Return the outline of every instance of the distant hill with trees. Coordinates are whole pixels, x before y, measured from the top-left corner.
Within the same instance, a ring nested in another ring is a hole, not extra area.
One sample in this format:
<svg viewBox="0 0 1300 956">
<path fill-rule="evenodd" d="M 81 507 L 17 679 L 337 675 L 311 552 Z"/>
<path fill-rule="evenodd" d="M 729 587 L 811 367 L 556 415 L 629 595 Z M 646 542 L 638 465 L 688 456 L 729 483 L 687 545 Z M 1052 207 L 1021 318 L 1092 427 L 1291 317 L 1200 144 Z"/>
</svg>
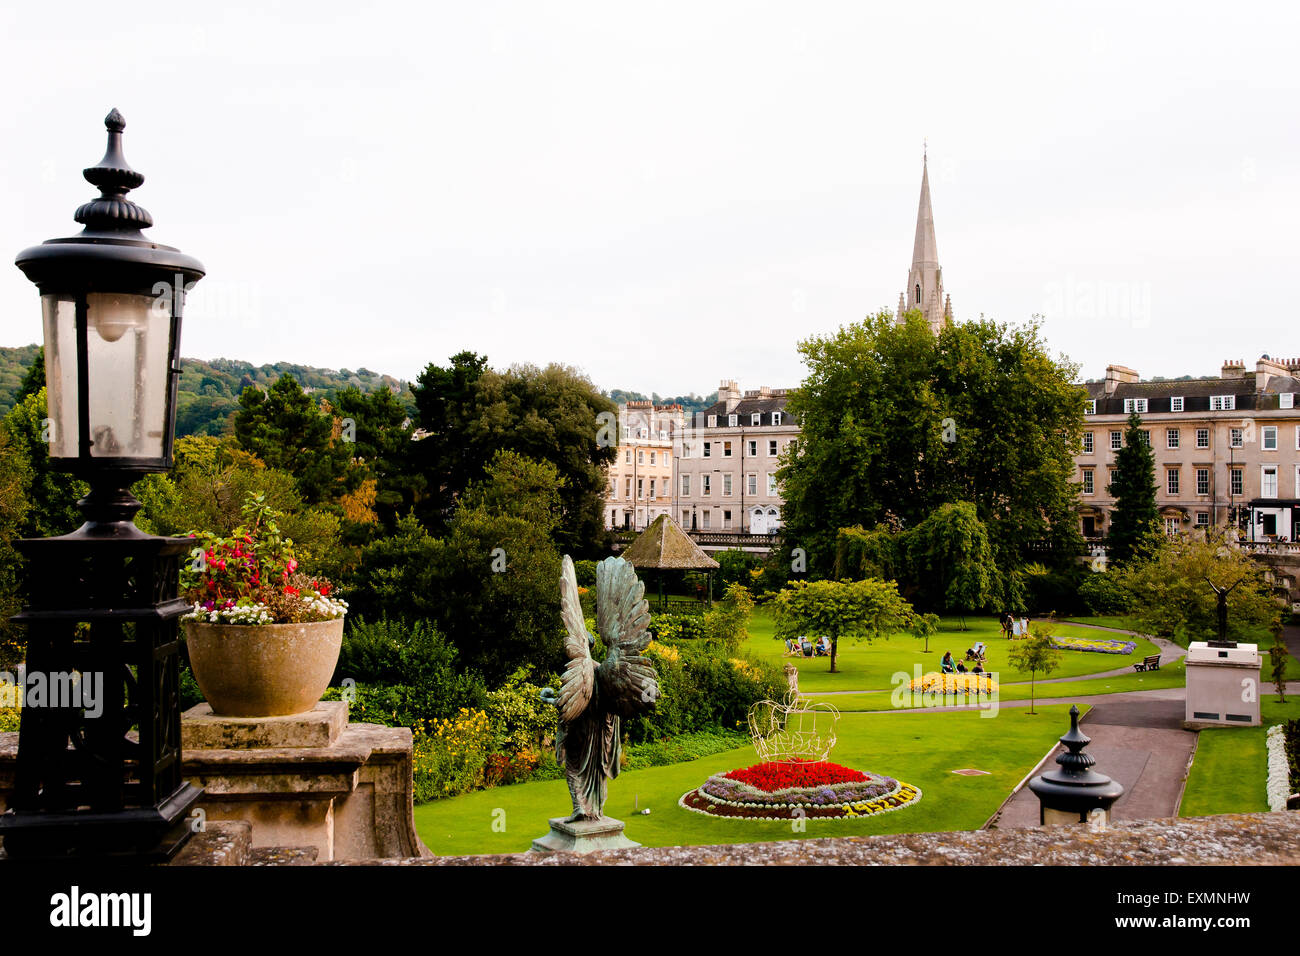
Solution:
<svg viewBox="0 0 1300 956">
<path fill-rule="evenodd" d="M 332 370 L 285 362 L 255 366 L 250 362 L 221 358 L 208 361 L 184 357 L 178 390 L 177 413 L 177 436 L 202 435 L 220 436 L 226 432 L 231 415 L 239 409 L 239 396 L 248 385 L 256 385 L 266 390 L 286 373 L 297 380 L 304 390 L 328 399 L 350 386 L 368 394 L 383 388 L 389 389 L 409 416 L 415 413 L 414 399 L 409 383 L 364 368 Z M 0 417 L 12 408 L 24 374 L 42 350 L 37 344 L 18 348 L 0 348 Z"/>
<path fill-rule="evenodd" d="M 717 390 L 706 396 L 700 396 L 693 393 L 671 397 L 663 396 L 656 392 L 648 396 L 643 393 L 618 389 L 613 389 L 607 393 L 609 398 L 617 404 L 633 401 L 651 401 L 658 405 L 681 404 L 689 422 L 694 414 L 703 411 L 717 402 Z"/>
</svg>

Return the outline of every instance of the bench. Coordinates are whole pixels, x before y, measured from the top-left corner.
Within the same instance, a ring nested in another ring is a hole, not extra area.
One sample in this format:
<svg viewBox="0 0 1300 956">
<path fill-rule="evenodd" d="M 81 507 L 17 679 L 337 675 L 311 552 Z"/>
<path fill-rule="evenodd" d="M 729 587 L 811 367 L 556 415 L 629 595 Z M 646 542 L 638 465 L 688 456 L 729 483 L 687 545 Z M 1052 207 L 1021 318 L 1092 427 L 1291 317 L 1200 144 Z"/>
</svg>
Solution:
<svg viewBox="0 0 1300 956">
<path fill-rule="evenodd" d="M 1160 654 L 1145 656 L 1142 662 L 1134 664 L 1135 672 L 1139 672 L 1159 670 L 1160 662 Z"/>
</svg>

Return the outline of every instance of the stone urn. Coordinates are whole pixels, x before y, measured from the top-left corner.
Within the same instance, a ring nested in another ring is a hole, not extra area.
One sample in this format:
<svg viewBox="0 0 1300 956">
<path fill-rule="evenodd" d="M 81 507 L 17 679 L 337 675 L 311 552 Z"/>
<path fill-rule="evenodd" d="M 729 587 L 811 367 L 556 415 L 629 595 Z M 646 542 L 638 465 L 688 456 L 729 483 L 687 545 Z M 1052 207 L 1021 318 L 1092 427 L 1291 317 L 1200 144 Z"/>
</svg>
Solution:
<svg viewBox="0 0 1300 956">
<path fill-rule="evenodd" d="M 183 621 L 193 675 L 215 715 L 229 717 L 273 717 L 310 712 L 328 687 L 340 654 L 344 618 L 325 621 L 293 624 L 246 625 Z"/>
</svg>

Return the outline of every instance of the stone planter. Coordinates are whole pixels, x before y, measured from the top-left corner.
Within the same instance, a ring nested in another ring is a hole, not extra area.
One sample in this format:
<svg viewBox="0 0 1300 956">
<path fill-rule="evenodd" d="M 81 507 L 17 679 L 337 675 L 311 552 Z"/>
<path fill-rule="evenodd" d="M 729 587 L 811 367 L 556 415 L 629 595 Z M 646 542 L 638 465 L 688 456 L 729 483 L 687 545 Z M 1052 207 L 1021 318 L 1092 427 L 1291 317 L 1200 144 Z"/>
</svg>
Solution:
<svg viewBox="0 0 1300 956">
<path fill-rule="evenodd" d="M 300 624 L 242 625 L 183 621 L 192 671 L 214 714 L 227 717 L 273 717 L 310 712 L 327 689 L 340 653 L 344 619 L 340 619 Z"/>
</svg>

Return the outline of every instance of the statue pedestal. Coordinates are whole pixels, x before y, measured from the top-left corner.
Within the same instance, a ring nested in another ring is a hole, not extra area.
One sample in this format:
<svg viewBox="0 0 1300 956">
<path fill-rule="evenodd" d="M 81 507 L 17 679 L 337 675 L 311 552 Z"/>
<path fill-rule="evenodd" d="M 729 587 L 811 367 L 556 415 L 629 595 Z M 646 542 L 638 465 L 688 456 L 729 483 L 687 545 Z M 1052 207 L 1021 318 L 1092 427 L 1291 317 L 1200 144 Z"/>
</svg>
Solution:
<svg viewBox="0 0 1300 956">
<path fill-rule="evenodd" d="M 642 846 L 624 836 L 624 822 L 608 817 L 602 817 L 596 820 L 585 820 L 566 822 L 565 818 L 553 818 L 549 819 L 550 833 L 533 841 L 531 851 L 544 853 L 565 851 L 583 854 L 599 850 L 633 848 Z"/>
</svg>

